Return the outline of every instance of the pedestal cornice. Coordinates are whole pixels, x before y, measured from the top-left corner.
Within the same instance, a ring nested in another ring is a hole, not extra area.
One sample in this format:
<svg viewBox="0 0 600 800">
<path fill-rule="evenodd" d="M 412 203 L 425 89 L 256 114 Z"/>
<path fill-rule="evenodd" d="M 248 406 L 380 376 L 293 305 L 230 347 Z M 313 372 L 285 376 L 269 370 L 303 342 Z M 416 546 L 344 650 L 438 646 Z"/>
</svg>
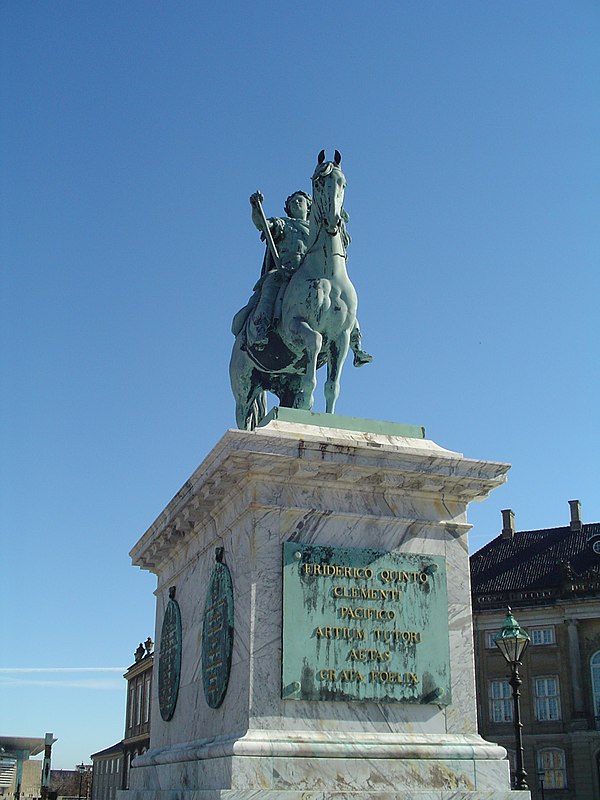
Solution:
<svg viewBox="0 0 600 800">
<path fill-rule="evenodd" d="M 506 480 L 507 464 L 465 458 L 462 454 L 444 449 L 431 440 L 309 425 L 274 420 L 266 426 L 252 432 L 228 430 L 130 552 L 134 565 L 152 571 L 179 546 L 195 528 L 210 518 L 212 512 L 224 499 L 243 490 L 250 480 L 261 481 L 272 488 L 272 501 L 263 495 L 258 503 L 277 504 L 277 488 L 292 481 L 298 485 L 317 485 L 323 490 L 380 493 L 390 496 L 398 492 L 432 497 L 445 503 L 466 503 L 484 498 Z M 470 527 L 453 519 L 447 522 L 459 533 Z M 422 520 L 432 525 L 445 525 L 443 521 Z"/>
</svg>

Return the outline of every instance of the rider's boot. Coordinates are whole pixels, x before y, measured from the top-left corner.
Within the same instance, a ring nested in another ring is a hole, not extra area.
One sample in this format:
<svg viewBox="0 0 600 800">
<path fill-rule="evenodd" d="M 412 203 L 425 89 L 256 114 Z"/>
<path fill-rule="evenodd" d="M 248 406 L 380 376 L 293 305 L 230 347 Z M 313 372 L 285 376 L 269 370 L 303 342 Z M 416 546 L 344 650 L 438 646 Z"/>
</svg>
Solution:
<svg viewBox="0 0 600 800">
<path fill-rule="evenodd" d="M 268 333 L 272 323 L 274 306 L 279 290 L 279 285 L 274 274 L 263 282 L 260 299 L 257 305 L 251 321 L 249 333 L 249 344 L 259 350 L 263 349 L 268 343 Z"/>
<path fill-rule="evenodd" d="M 355 367 L 359 367 L 372 362 L 373 360 L 373 356 L 365 351 L 359 350 L 354 353 L 353 366 Z"/>
<path fill-rule="evenodd" d="M 361 348 L 362 342 L 362 335 L 357 325 L 352 332 L 350 338 L 350 347 L 354 353 L 353 366 L 356 367 L 360 367 L 373 361 L 373 356 Z"/>
</svg>

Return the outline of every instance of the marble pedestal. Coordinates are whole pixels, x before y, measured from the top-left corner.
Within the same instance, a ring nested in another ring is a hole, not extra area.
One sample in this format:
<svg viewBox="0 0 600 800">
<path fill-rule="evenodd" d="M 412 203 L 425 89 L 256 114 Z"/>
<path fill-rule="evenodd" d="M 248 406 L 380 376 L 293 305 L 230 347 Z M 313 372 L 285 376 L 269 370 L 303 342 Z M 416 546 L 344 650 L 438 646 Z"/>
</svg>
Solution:
<svg viewBox="0 0 600 800">
<path fill-rule="evenodd" d="M 160 716 L 155 673 L 152 704 L 150 749 L 132 763 L 129 792 L 119 800 L 214 800 L 350 798 L 444 800 L 525 799 L 529 792 L 510 792 L 506 751 L 477 735 L 466 511 L 469 501 L 483 498 L 504 481 L 508 465 L 467 459 L 419 436 L 418 431 L 355 421 L 355 430 L 322 426 L 322 415 L 288 412 L 253 432 L 229 430 L 131 551 L 134 564 L 157 574 L 157 647 L 170 587 L 175 586 L 182 619 L 182 657 L 180 689 L 173 718 L 166 723 Z M 282 620 L 282 543 L 288 541 L 333 547 L 362 548 L 444 557 L 446 563 L 452 704 L 448 705 L 336 701 L 281 700 Z M 224 547 L 224 560 L 231 572 L 235 605 L 233 651 L 229 684 L 222 706 L 210 709 L 204 696 L 201 655 L 204 602 L 218 547 Z"/>
</svg>

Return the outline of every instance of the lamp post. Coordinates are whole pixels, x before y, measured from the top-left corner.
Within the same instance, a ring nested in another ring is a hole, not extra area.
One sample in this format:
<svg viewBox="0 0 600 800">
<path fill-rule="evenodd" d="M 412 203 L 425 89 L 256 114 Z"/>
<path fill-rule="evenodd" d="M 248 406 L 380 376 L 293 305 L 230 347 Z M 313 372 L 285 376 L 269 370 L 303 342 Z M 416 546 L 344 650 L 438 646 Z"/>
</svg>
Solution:
<svg viewBox="0 0 600 800">
<path fill-rule="evenodd" d="M 526 780 L 527 776 L 523 763 L 522 724 L 520 717 L 520 693 L 519 689 L 522 683 L 519 671 L 521 664 L 521 658 L 530 640 L 529 635 L 520 627 L 512 614 L 512 610 L 508 606 L 508 613 L 501 630 L 494 639 L 496 645 L 511 668 L 511 675 L 510 684 L 513 690 L 514 718 L 516 753 L 515 789 L 522 790 L 528 788 Z"/>
<path fill-rule="evenodd" d="M 85 772 L 85 766 L 82 761 L 81 765 L 77 765 L 77 769 L 79 772 L 79 783 L 78 796 L 78 800 L 81 800 L 82 796 L 82 786 L 83 776 Z"/>
</svg>

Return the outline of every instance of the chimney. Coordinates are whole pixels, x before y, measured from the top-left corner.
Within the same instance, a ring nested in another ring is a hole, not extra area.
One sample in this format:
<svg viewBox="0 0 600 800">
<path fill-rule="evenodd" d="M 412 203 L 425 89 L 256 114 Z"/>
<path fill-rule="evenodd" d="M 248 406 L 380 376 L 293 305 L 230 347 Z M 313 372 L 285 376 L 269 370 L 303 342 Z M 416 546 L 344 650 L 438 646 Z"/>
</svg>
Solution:
<svg viewBox="0 0 600 800">
<path fill-rule="evenodd" d="M 508 539 L 513 538 L 515 534 L 515 516 L 513 510 L 509 509 L 501 510 L 503 523 L 502 534 L 502 539 Z"/>
<path fill-rule="evenodd" d="M 571 520 L 570 521 L 570 530 L 575 532 L 582 531 L 581 510 L 581 504 L 580 500 L 569 500 Z"/>
</svg>

